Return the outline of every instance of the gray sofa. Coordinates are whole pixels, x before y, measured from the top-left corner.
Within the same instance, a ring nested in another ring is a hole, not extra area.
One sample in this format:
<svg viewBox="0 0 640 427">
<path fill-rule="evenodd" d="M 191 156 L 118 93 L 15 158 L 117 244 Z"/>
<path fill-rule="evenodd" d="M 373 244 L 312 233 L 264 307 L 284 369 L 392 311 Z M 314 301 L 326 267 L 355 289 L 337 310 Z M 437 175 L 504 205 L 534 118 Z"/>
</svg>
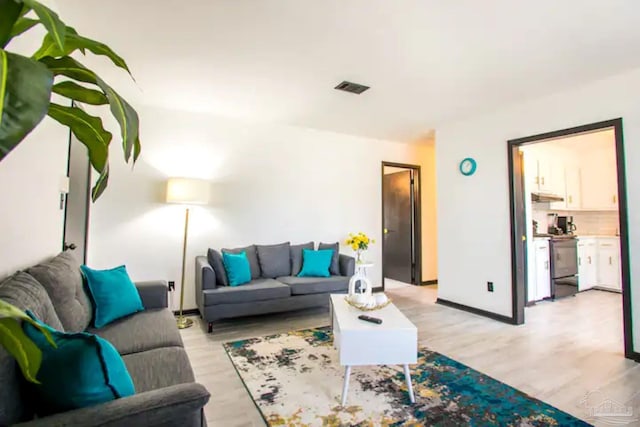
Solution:
<svg viewBox="0 0 640 427">
<path fill-rule="evenodd" d="M 113 344 L 122 356 L 135 385 L 136 395 L 98 405 L 37 418 L 32 404 L 35 397 L 23 377 L 15 360 L 0 345 L 0 425 L 43 426 L 205 426 L 203 408 L 209 398 L 209 393 L 202 385 L 195 383 L 194 375 L 173 315 L 167 307 L 167 284 L 161 281 L 135 283 L 146 310 L 114 322 L 100 329 L 91 329 L 92 307 L 84 286 L 78 263 L 71 252 L 66 251 L 46 262 L 17 273 L 0 283 L 0 298 L 24 310 L 29 309 L 40 319 L 56 329 L 71 332 L 85 331 L 99 335 Z"/>
<path fill-rule="evenodd" d="M 251 268 L 252 278 L 250 283 L 232 287 L 225 284 L 226 276 L 221 260 L 216 258 L 217 251 L 210 249 L 207 256 L 197 256 L 195 261 L 196 275 L 196 302 L 201 316 L 208 324 L 208 331 L 212 333 L 213 321 L 221 319 L 288 311 L 319 306 L 329 306 L 329 293 L 347 293 L 349 281 L 355 270 L 355 258 L 337 252 L 338 244 L 320 244 L 319 248 L 335 248 L 334 256 L 330 270 L 331 277 L 296 277 L 302 266 L 302 249 L 310 249 L 314 247 L 313 242 L 300 245 L 291 245 L 287 242 L 279 245 L 252 245 L 242 248 L 222 249 L 222 251 L 235 252 L 246 251 Z M 286 247 L 287 259 L 283 258 L 284 247 Z M 273 255 L 277 247 L 280 255 Z"/>
</svg>

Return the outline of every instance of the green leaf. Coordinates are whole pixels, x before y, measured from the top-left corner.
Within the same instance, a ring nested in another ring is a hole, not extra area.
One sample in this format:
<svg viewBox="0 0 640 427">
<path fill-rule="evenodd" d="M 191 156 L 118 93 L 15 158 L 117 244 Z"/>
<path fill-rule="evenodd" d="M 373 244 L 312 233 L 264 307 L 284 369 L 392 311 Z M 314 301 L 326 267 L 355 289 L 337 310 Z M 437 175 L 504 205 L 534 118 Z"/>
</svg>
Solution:
<svg viewBox="0 0 640 427">
<path fill-rule="evenodd" d="M 65 50 L 66 25 L 62 22 L 57 14 L 50 9 L 35 0 L 21 0 L 25 5 L 29 7 L 34 11 L 53 39 L 56 44 L 61 50 Z"/>
<path fill-rule="evenodd" d="M 138 137 L 135 142 L 133 152 L 133 159 L 134 163 L 136 162 L 141 152 L 141 145 L 139 137 Z"/>
<path fill-rule="evenodd" d="M 22 10 L 22 4 L 17 2 L 14 0 L 0 0 L 0 47 L 4 48 L 11 38 L 11 33 L 15 23 L 18 19 Z"/>
<path fill-rule="evenodd" d="M 39 60 L 39 62 L 45 65 L 56 76 L 62 75 L 82 82 L 98 85 L 98 77 L 95 73 L 84 66 L 74 59 L 70 57 L 55 58 L 47 56 Z"/>
<path fill-rule="evenodd" d="M 46 57 L 39 60 L 44 64 L 56 75 L 63 75 L 87 83 L 91 83 L 100 87 L 103 91 L 108 99 L 111 111 L 113 115 L 119 123 L 121 129 L 122 143 L 125 159 L 128 162 L 131 156 L 132 151 L 135 151 L 135 145 L 139 143 L 139 118 L 137 112 L 129 105 L 127 101 L 116 92 L 92 71 L 88 69 L 71 57 L 58 58 Z M 134 154 L 134 162 L 136 157 Z M 140 151 L 138 148 L 138 155 Z"/>
<path fill-rule="evenodd" d="M 35 19 L 20 17 L 15 23 L 11 32 L 9 42 L 13 38 L 22 34 L 41 22 Z"/>
<path fill-rule="evenodd" d="M 68 126 L 75 136 L 87 147 L 91 164 L 98 172 L 102 172 L 106 168 L 108 157 L 108 148 L 112 138 L 112 134 L 105 130 L 101 119 L 90 115 L 78 107 L 65 107 L 51 102 L 49 108 L 48 115 L 63 125 Z"/>
<path fill-rule="evenodd" d="M 104 105 L 110 103 L 103 92 L 87 88 L 71 81 L 64 81 L 53 86 L 52 90 L 53 92 L 79 102 L 92 105 Z"/>
<path fill-rule="evenodd" d="M 125 70 L 131 75 L 131 71 L 123 58 L 121 57 L 106 44 L 78 35 L 76 31 L 68 26 L 66 36 L 64 49 L 60 49 L 51 36 L 48 33 L 44 38 L 42 44 L 38 50 L 34 53 L 33 58 L 39 60 L 48 56 L 55 57 L 62 57 L 67 56 L 76 50 L 81 50 L 84 55 L 86 49 L 97 55 L 108 57 L 115 65 Z"/>
<path fill-rule="evenodd" d="M 48 342 L 54 347 L 57 347 L 51 336 L 48 330 L 36 322 L 23 311 L 16 307 L 6 302 L 7 301 L 0 300 L 0 319 L 5 318 L 12 318 L 21 320 L 29 323 L 43 333 Z"/>
<path fill-rule="evenodd" d="M 4 51 L 0 48 L 0 161 L 33 130 L 46 114 L 48 108 L 53 80 L 53 75 L 44 65 L 25 57 Z"/>
<path fill-rule="evenodd" d="M 101 119 L 88 114 L 78 107 L 68 107 L 50 103 L 48 115 L 60 123 L 69 127 L 78 140 L 87 147 L 91 164 L 100 175 L 92 191 L 93 200 L 95 201 L 106 187 L 108 179 L 108 150 L 112 137 L 111 133 L 105 130 Z"/>
<path fill-rule="evenodd" d="M 137 112 L 129 105 L 127 101 L 123 98 L 98 77 L 98 84 L 105 93 L 109 101 L 111 112 L 118 122 L 121 128 L 122 144 L 126 162 L 128 163 L 136 142 L 139 146 L 139 118 Z M 135 162 L 136 156 L 133 157 Z"/>
<path fill-rule="evenodd" d="M 42 354 L 40 350 L 24 332 L 19 322 L 13 318 L 0 318 L 0 343 L 16 360 L 25 378 L 32 383 L 40 384 L 36 377 L 42 361 Z"/>
</svg>

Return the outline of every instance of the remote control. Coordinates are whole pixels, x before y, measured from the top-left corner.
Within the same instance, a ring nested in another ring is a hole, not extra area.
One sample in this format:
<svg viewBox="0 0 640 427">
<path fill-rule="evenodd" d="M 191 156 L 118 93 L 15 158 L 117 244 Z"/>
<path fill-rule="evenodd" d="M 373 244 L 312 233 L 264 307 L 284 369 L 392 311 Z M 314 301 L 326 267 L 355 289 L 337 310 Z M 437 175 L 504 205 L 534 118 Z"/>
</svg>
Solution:
<svg viewBox="0 0 640 427">
<path fill-rule="evenodd" d="M 368 316 L 366 315 L 362 315 L 358 316 L 358 318 L 364 321 L 377 324 L 382 324 L 382 319 L 377 318 Z"/>
</svg>

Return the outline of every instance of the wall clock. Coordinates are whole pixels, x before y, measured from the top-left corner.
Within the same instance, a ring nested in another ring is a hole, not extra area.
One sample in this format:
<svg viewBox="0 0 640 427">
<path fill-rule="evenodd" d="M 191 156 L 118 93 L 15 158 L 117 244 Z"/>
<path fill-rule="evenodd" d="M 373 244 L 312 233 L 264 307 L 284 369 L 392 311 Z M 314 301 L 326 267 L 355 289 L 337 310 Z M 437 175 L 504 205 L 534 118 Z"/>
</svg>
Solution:
<svg viewBox="0 0 640 427">
<path fill-rule="evenodd" d="M 474 174 L 476 170 L 477 166 L 477 165 L 476 161 L 472 158 L 469 157 L 464 159 L 460 162 L 459 168 L 460 172 L 465 176 L 470 176 Z"/>
</svg>

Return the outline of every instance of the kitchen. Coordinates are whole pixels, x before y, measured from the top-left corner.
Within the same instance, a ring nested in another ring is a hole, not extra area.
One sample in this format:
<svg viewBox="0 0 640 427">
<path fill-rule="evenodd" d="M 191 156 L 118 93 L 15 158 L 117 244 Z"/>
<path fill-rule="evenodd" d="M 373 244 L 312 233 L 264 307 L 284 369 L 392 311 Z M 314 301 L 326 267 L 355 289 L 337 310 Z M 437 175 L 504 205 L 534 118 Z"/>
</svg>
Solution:
<svg viewBox="0 0 640 427">
<path fill-rule="evenodd" d="M 612 128 L 598 131 L 568 136 L 520 147 L 523 158 L 527 253 L 527 271 L 526 304 L 529 307 L 541 301 L 552 301 L 572 296 L 587 290 L 622 292 L 619 217 L 615 133 Z"/>
</svg>

